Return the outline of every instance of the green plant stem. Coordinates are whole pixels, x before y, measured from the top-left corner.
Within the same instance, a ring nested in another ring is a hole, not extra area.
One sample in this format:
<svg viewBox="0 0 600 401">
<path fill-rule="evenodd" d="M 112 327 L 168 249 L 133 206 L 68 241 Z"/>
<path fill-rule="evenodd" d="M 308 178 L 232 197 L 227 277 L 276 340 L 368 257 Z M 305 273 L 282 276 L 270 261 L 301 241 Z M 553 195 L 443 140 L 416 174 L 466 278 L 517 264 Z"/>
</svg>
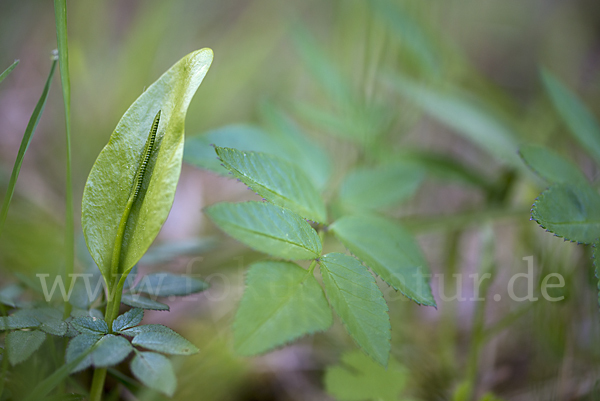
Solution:
<svg viewBox="0 0 600 401">
<path fill-rule="evenodd" d="M 18 153 L 11 175 L 0 213 L 0 235 L 1 235 L 6 219 L 11 201 L 15 190 L 16 182 L 18 178 L 25 154 L 31 142 L 33 135 L 38 124 L 46 104 L 51 83 L 55 70 L 57 62 L 58 61 L 54 60 L 51 67 L 47 80 L 39 100 L 31 116 L 22 139 Z"/>
<path fill-rule="evenodd" d="M 317 262 L 317 260 L 316 259 L 312 261 L 309 267 L 308 272 L 309 275 L 312 275 L 316 266 Z"/>
<path fill-rule="evenodd" d="M 0 83 L 7 77 L 18 64 L 19 62 L 19 60 L 15 60 L 11 66 L 10 66 L 4 71 L 0 74 Z"/>
<path fill-rule="evenodd" d="M 73 278 L 74 268 L 74 218 L 72 177 L 71 132 L 70 103 L 71 105 L 70 80 L 68 60 L 67 19 L 66 0 L 54 0 L 58 50 L 59 52 L 59 63 L 64 105 L 65 113 L 66 137 L 66 199 L 65 222 L 65 273 L 68 285 L 69 289 Z M 65 302 L 64 318 L 69 317 L 71 310 L 71 303 Z"/>
<path fill-rule="evenodd" d="M 90 393 L 90 401 L 101 401 L 103 393 L 104 386 L 107 370 L 106 368 L 98 368 L 100 369 L 95 369 L 93 377 L 92 382 Z"/>
</svg>

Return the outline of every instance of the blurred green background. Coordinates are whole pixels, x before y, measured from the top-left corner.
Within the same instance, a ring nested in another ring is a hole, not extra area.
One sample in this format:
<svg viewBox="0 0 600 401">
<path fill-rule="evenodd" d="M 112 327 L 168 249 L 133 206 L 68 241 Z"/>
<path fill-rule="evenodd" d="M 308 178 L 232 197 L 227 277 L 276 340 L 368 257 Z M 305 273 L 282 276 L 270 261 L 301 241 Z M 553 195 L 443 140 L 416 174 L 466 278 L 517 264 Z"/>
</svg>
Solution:
<svg viewBox="0 0 600 401">
<path fill-rule="evenodd" d="M 468 377 L 474 377 L 477 397 L 489 391 L 506 400 L 600 400 L 600 329 L 590 250 L 552 237 L 529 220 L 529 208 L 544 184 L 526 171 L 516 155 L 519 143 L 541 143 L 574 160 L 593 181 L 599 173 L 585 152 L 574 143 L 543 90 L 538 73 L 543 65 L 581 97 L 595 115 L 600 117 L 600 4 L 595 0 L 356 0 L 310 1 L 241 0 L 99 1 L 81 0 L 68 2 L 74 181 L 77 225 L 83 188 L 91 166 L 127 107 L 164 71 L 188 52 L 204 47 L 212 47 L 216 59 L 190 107 L 185 127 L 188 137 L 236 123 L 269 129 L 269 108 L 274 106 L 292 118 L 298 129 L 326 150 L 334 170 L 324 193 L 332 200 L 345 173 L 356 164 L 369 166 L 406 157 L 422 167 L 429 174 L 414 198 L 386 212 L 416 233 L 434 274 L 445 274 L 444 292 L 449 296 L 457 289 L 452 273 L 463 273 L 465 289 L 473 281 L 467 277 L 491 258 L 495 276 L 489 294 L 502 294 L 502 300 L 483 303 L 440 300 L 440 279 L 431 280 L 439 309 L 416 306 L 382 284 L 392 319 L 392 356 L 409 370 L 405 395 L 418 400 L 450 400 Z M 253 359 L 235 357 L 230 339 L 232 317 L 243 289 L 244 267 L 261 256 L 219 233 L 202 215 L 202 208 L 221 200 L 255 199 L 254 195 L 233 181 L 185 164 L 173 209 L 156 243 L 173 252 L 171 258 L 148 258 L 139 266 L 142 272 L 161 270 L 198 274 L 212 283 L 212 289 L 202 296 L 170 302 L 171 313 L 147 313 L 145 322 L 169 324 L 195 343 L 202 351 L 196 356 L 174 360 L 180 374 L 176 400 L 327 400 L 322 372 L 355 346 L 338 321 L 331 331 L 304 338 L 287 347 Z M 0 246 L 0 280 L 35 280 L 35 274 L 61 272 L 65 176 L 64 121 L 59 79 L 55 77 L 47 106 L 25 160 Z M 20 58 L 20 64 L 0 87 L 0 188 L 5 188 L 26 125 L 50 68 L 50 53 L 56 46 L 53 5 L 47 1 L 2 0 L 0 4 L 0 70 Z M 567 281 L 560 302 L 519 303 L 510 300 L 505 291 L 511 274 L 527 271 L 524 257 L 533 255 L 537 282 L 550 272 L 560 272 Z M 112 378 L 107 382 L 125 399 L 163 399 L 154 393 L 122 389 Z M 78 269 L 86 267 L 85 246 L 78 248 Z M 479 315 L 484 333 L 473 330 Z M 465 112 L 461 102 L 466 102 L 477 113 Z M 470 357 L 477 359 L 476 371 L 471 373 Z M 78 374 L 84 384 L 89 378 L 86 372 Z"/>
</svg>

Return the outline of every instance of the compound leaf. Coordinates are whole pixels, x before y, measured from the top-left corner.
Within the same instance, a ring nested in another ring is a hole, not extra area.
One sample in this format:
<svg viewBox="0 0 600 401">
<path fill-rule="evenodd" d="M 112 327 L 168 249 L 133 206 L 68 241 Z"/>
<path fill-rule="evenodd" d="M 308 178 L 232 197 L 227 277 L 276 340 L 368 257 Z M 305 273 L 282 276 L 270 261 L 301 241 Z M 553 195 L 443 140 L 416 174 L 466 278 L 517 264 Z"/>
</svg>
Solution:
<svg viewBox="0 0 600 401">
<path fill-rule="evenodd" d="M 184 142 L 184 123 L 188 105 L 210 66 L 213 57 L 211 49 L 202 49 L 189 54 L 174 65 L 146 90 L 130 107 L 119 122 L 108 143 L 98 157 L 88 178 L 84 191 L 82 209 L 82 226 L 89 251 L 107 281 L 111 279 L 111 266 L 116 265 L 113 255 L 118 261 L 118 273 L 127 273 L 137 263 L 156 237 L 170 210 L 181 168 Z M 160 116 L 155 139 L 148 155 L 144 155 L 149 139 L 149 133 L 158 111 Z M 138 177 L 140 171 L 145 173 Z"/>
<path fill-rule="evenodd" d="M 137 352 L 131 363 L 131 370 L 134 376 L 145 385 L 170 397 L 175 393 L 177 383 L 174 371 L 170 361 L 163 355 L 151 352 Z"/>
<path fill-rule="evenodd" d="M 387 365 L 390 349 L 391 329 L 387 306 L 382 294 L 373 277 L 368 271 L 356 258 L 340 253 L 331 253 L 320 258 L 321 272 L 327 295 L 331 305 L 341 319 L 349 333 L 363 350 L 383 366 Z"/>
<path fill-rule="evenodd" d="M 142 320 L 144 316 L 144 311 L 140 308 L 133 308 L 121 315 L 120 315 L 113 321 L 112 328 L 113 331 L 118 332 L 138 325 Z"/>
<path fill-rule="evenodd" d="M 161 297 L 172 296 L 183 296 L 203 291 L 209 288 L 208 283 L 198 279 L 181 275 L 176 275 L 169 273 L 155 273 L 143 277 L 139 283 L 132 289 L 132 292 L 139 292 Z"/>
<path fill-rule="evenodd" d="M 560 237 L 580 243 L 594 243 L 600 236 L 600 196 L 597 191 L 588 185 L 557 184 L 542 192 L 534 203 L 532 211 L 532 218 L 542 227 Z"/>
<path fill-rule="evenodd" d="M 208 215 L 217 226 L 237 240 L 259 251 L 288 260 L 307 259 L 317 258 L 321 253 L 322 245 L 317 233 L 308 223 L 295 213 L 272 204 L 257 202 L 246 202 L 244 203 L 220 203 L 205 209 Z"/>
<path fill-rule="evenodd" d="M 557 153 L 547 148 L 535 145 L 527 145 L 520 148 L 519 152 L 523 160 L 529 168 L 549 183 L 587 183 L 587 179 L 579 169 L 574 164 L 567 160 Z"/>
<path fill-rule="evenodd" d="M 406 385 L 408 374 L 406 369 L 393 359 L 390 360 L 387 369 L 376 363 L 359 351 L 354 351 L 343 355 L 341 360 L 342 364 L 327 368 L 325 375 L 325 385 L 326 391 L 340 401 L 362 401 L 366 400 L 379 401 L 396 401 Z"/>
<path fill-rule="evenodd" d="M 14 331 L 9 333 L 6 338 L 6 346 L 10 363 L 14 366 L 28 359 L 42 344 L 46 338 L 46 333 L 36 330 L 31 331 Z"/>
<path fill-rule="evenodd" d="M 241 151 L 235 149 L 216 147 L 216 152 L 225 166 L 239 179 L 268 201 L 280 206 L 291 210 L 308 219 L 320 222 L 326 222 L 326 212 L 324 203 L 319 193 L 303 171 L 293 164 L 278 157 L 264 153 Z"/>
<path fill-rule="evenodd" d="M 266 261 L 253 264 L 248 271 L 245 291 L 234 321 L 234 347 L 239 354 L 248 356 L 262 353 L 291 341 L 303 335 L 328 329 L 332 323 L 332 314 L 322 289 L 312 274 L 293 263 L 285 262 Z"/>
<path fill-rule="evenodd" d="M 386 282 L 409 298 L 420 304 L 431 306 L 436 305 L 428 283 L 429 270 L 425 259 L 412 235 L 403 228 L 389 221 L 377 217 L 345 216 L 330 226 L 330 228 L 338 239 L 355 255 L 365 263 Z"/>
</svg>

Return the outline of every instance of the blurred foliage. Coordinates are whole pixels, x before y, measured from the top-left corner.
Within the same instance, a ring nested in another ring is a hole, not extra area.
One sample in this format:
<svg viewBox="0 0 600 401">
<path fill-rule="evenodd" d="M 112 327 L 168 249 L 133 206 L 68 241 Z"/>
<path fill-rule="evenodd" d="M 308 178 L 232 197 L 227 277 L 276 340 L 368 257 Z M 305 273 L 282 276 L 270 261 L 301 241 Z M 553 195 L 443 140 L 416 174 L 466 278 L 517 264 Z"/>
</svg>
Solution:
<svg viewBox="0 0 600 401">
<path fill-rule="evenodd" d="M 592 115 L 600 116 L 600 5 L 594 0 L 514 0 L 493 2 L 476 0 L 338 0 L 322 2 L 146 0 L 74 1 L 68 3 L 72 102 L 73 172 L 77 225 L 84 183 L 93 163 L 125 110 L 163 70 L 194 49 L 210 46 L 215 54 L 214 62 L 185 120 L 187 138 L 228 127 L 259 131 L 256 147 L 279 146 L 272 138 L 295 130 L 299 145 L 284 152 L 315 164 L 315 171 L 331 171 L 331 178 L 320 187 L 334 200 L 348 171 L 369 171 L 402 162 L 426 171 L 425 182 L 410 200 L 386 209 L 387 218 L 403 222 L 418 235 L 434 274 L 432 281 L 439 310 L 419 308 L 380 282 L 390 308 L 393 358 L 408 371 L 404 391 L 413 400 L 475 399 L 490 400 L 600 400 L 597 288 L 590 260 L 591 248 L 564 243 L 527 220 L 532 201 L 546 185 L 526 170 L 515 153 L 522 143 L 541 144 L 573 162 L 597 188 L 598 169 L 590 158 L 598 152 L 580 146 L 567 132 L 569 128 L 544 90 L 540 70 L 544 67 L 580 98 Z M 325 400 L 325 371 L 355 346 L 338 321 L 330 332 L 303 339 L 294 345 L 251 360 L 233 354 L 230 325 L 242 291 L 244 270 L 258 255 L 223 237 L 217 245 L 177 250 L 177 243 L 200 244 L 216 231 L 203 216 L 200 209 L 223 199 L 256 199 L 225 178 L 185 166 L 172 212 L 155 245 L 172 244 L 171 257 L 140 264 L 140 269 L 195 273 L 211 283 L 211 290 L 191 301 L 172 302 L 170 312 L 147 313 L 145 323 L 167 322 L 200 348 L 200 354 L 177 362 L 179 384 L 174 400 L 241 400 Z M 0 276 L 4 284 L 19 281 L 37 288 L 35 273 L 58 274 L 64 267 L 63 236 L 65 177 L 64 121 L 60 90 L 56 77 L 45 110 L 25 159 L 0 243 Z M 20 59 L 19 65 L 0 84 L 0 193 L 4 194 L 22 136 L 46 77 L 51 52 L 56 46 L 52 3 L 44 1 L 3 0 L 0 16 L 0 71 Z M 484 311 L 480 341 L 474 341 L 473 319 L 478 302 L 441 301 L 439 293 L 455 294 L 457 281 L 451 274 L 464 273 L 463 288 L 467 291 L 479 266 L 484 242 L 479 228 L 487 223 L 493 227 L 495 272 Z M 560 273 L 567 284 L 551 296 L 565 296 L 561 302 L 514 302 L 505 293 L 511 275 L 526 271 L 525 256 L 534 256 L 536 297 L 545 274 Z M 61 357 L 59 343 L 45 342 L 34 356 L 11 371 L 9 388 L 15 399 L 51 373 Z M 108 384 L 115 398 L 164 399 L 132 382 L 127 367 L 109 372 Z M 67 381 L 68 388 L 84 394 L 92 376 L 86 370 Z M 479 347 L 475 382 L 465 382 L 472 347 Z M 84 248 L 76 253 L 79 272 L 90 263 Z M 324 149 L 316 162 L 310 147 L 316 144 Z M 345 251 L 339 245 L 325 244 L 329 251 Z"/>
</svg>

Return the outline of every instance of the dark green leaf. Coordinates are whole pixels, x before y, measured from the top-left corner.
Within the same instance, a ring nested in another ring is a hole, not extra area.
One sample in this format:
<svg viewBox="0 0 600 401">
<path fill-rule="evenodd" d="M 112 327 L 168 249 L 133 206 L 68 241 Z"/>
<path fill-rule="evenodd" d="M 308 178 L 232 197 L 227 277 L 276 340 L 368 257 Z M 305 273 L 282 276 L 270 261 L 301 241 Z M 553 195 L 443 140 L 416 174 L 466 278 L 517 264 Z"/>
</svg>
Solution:
<svg viewBox="0 0 600 401">
<path fill-rule="evenodd" d="M 181 168 L 184 140 L 184 122 L 188 105 L 206 73 L 212 60 L 212 50 L 204 49 L 189 54 L 173 66 L 145 91 L 128 109 L 112 134 L 109 142 L 100 154 L 93 167 L 85 187 L 82 208 L 82 225 L 88 247 L 92 256 L 105 278 L 111 279 L 111 273 L 127 273 L 139 260 L 156 237 L 170 210 Z M 159 110 L 160 119 L 154 147 L 146 166 L 138 196 L 135 196 L 143 155 L 152 125 Z M 116 239 L 122 234 L 122 242 Z"/>
<path fill-rule="evenodd" d="M 311 274 L 294 263 L 267 261 L 253 264 L 248 271 L 245 291 L 234 321 L 234 347 L 239 354 L 248 356 L 259 354 L 291 341 L 303 335 L 328 329 L 332 323 L 332 314 L 321 287 Z"/>
<path fill-rule="evenodd" d="M 77 359 L 82 355 L 86 355 L 82 361 L 72 368 L 72 372 L 76 372 L 87 368 L 92 365 L 93 362 L 91 353 L 95 344 L 101 339 L 101 335 L 81 334 L 70 340 L 67 347 L 65 360 L 68 364 Z"/>
<path fill-rule="evenodd" d="M 532 218 L 542 227 L 560 237 L 580 243 L 594 243 L 600 236 L 600 196 L 597 191 L 588 185 L 557 184 L 542 192 L 534 203 L 532 211 Z"/>
<path fill-rule="evenodd" d="M 15 60 L 9 67 L 0 74 L 0 83 L 7 77 L 18 64 L 19 62 L 19 60 Z"/>
<path fill-rule="evenodd" d="M 226 167 L 239 179 L 267 200 L 275 204 L 293 211 L 306 218 L 320 222 L 326 222 L 326 210 L 321 196 L 303 171 L 298 168 L 293 164 L 278 157 L 264 153 L 240 151 L 235 149 L 215 147 L 216 152 Z"/>
<path fill-rule="evenodd" d="M 19 364 L 29 358 L 42 344 L 46 338 L 46 334 L 40 331 L 34 330 L 29 331 L 14 331 L 9 333 L 6 338 L 6 346 L 10 363 L 13 365 Z"/>
<path fill-rule="evenodd" d="M 208 289 L 208 284 L 202 280 L 182 275 L 176 275 L 169 273 L 155 273 L 143 277 L 139 283 L 132 289 L 132 292 L 139 292 L 161 297 L 172 296 L 183 296 L 203 291 Z"/>
<path fill-rule="evenodd" d="M 37 328 L 47 333 L 57 336 L 63 336 L 67 333 L 68 327 L 67 323 L 62 320 L 63 312 L 57 308 L 43 307 L 45 308 L 25 309 L 20 309 L 15 315 L 32 317 L 42 324 Z"/>
<path fill-rule="evenodd" d="M 291 260 L 302 259 L 314 259 L 320 255 L 322 247 L 321 242 L 315 230 L 304 220 L 296 214 L 290 211 L 268 203 L 254 202 L 247 202 L 243 203 L 221 203 L 207 208 L 206 213 L 217 226 L 237 240 L 257 250 L 282 258 Z"/>
<path fill-rule="evenodd" d="M 17 316 L 0 317 L 0 330 L 5 330 L 22 329 L 27 328 L 36 327 L 40 325 L 39 321 L 31 317 L 25 316 L 21 316 L 17 315 Z"/>
<path fill-rule="evenodd" d="M 387 369 L 376 363 L 358 350 L 342 355 L 341 365 L 328 367 L 325 374 L 325 387 L 328 393 L 340 401 L 362 401 L 366 400 L 381 401 L 397 401 L 407 382 L 408 376 L 407 370 L 393 359 L 390 360 Z"/>
<path fill-rule="evenodd" d="M 145 385 L 170 397 L 174 394 L 177 384 L 176 377 L 170 362 L 165 356 L 151 352 L 138 352 L 131 364 L 131 370 L 134 376 Z"/>
<path fill-rule="evenodd" d="M 41 95 L 31 116 L 22 139 L 20 147 L 13 168 L 0 213 L 0 235 L 1 233 L 7 216 L 10 203 L 14 193 L 16 182 L 18 178 L 25 154 L 31 142 L 33 135 L 38 124 L 46 104 L 51 83 L 53 77 L 57 62 L 55 59 L 52 63 L 50 71 Z M 13 64 L 13 68 L 17 64 Z"/>
<path fill-rule="evenodd" d="M 600 163 L 600 127 L 597 121 L 580 99 L 566 87 L 555 77 L 547 71 L 542 71 L 542 80 L 547 91 L 551 98 L 554 105 L 566 123 L 571 132 L 585 150 L 595 159 L 597 163 Z"/>
<path fill-rule="evenodd" d="M 132 344 L 138 346 L 151 350 L 174 355 L 190 355 L 198 352 L 198 348 L 177 333 L 165 327 L 167 330 L 148 331 L 138 332 L 132 340 Z"/>
<path fill-rule="evenodd" d="M 373 277 L 363 265 L 353 257 L 338 253 L 330 253 L 320 258 L 321 272 L 329 301 L 333 308 L 340 317 L 349 333 L 354 339 L 372 358 L 383 366 L 387 365 L 390 349 L 391 329 L 387 306 L 382 294 Z"/>
<path fill-rule="evenodd" d="M 79 317 L 74 319 L 71 323 L 74 328 L 81 333 L 84 334 L 100 335 L 108 333 L 108 326 L 105 320 L 94 317 L 88 316 L 86 317 Z"/>
<path fill-rule="evenodd" d="M 424 170 L 409 164 L 396 163 L 375 168 L 359 168 L 349 173 L 341 185 L 340 198 L 347 208 L 351 210 L 375 210 L 396 204 L 411 197 L 418 189 L 424 178 Z"/>
<path fill-rule="evenodd" d="M 346 216 L 335 222 L 330 228 L 338 239 L 355 255 L 365 263 L 386 282 L 409 298 L 420 304 L 431 306 L 436 305 L 428 283 L 429 271 L 426 261 L 418 245 L 410 233 L 401 227 L 385 219 L 374 217 Z"/>
<path fill-rule="evenodd" d="M 125 359 L 133 350 L 133 348 L 128 340 L 124 337 L 107 334 L 98 341 L 94 350 L 91 355 L 92 360 L 94 367 L 106 367 L 116 365 Z"/>
<path fill-rule="evenodd" d="M 124 330 L 119 333 L 129 336 L 134 337 L 139 334 L 144 333 L 169 333 L 173 332 L 173 330 L 163 325 L 157 324 L 147 324 L 149 325 L 144 325 L 132 327 Z"/>
<path fill-rule="evenodd" d="M 129 328 L 136 326 L 141 322 L 144 316 L 144 312 L 143 309 L 137 308 L 133 308 L 123 314 L 118 316 L 113 322 L 112 326 L 112 330 L 116 332 Z"/>
<path fill-rule="evenodd" d="M 150 310 L 169 310 L 169 306 L 167 305 L 153 300 L 136 294 L 123 294 L 121 300 L 123 304 L 133 307 L 138 308 Z"/>
<path fill-rule="evenodd" d="M 528 167 L 549 183 L 587 183 L 587 179 L 579 169 L 568 160 L 565 159 L 557 153 L 549 149 L 535 145 L 527 145 L 520 148 L 519 152 L 522 158 Z"/>
</svg>

